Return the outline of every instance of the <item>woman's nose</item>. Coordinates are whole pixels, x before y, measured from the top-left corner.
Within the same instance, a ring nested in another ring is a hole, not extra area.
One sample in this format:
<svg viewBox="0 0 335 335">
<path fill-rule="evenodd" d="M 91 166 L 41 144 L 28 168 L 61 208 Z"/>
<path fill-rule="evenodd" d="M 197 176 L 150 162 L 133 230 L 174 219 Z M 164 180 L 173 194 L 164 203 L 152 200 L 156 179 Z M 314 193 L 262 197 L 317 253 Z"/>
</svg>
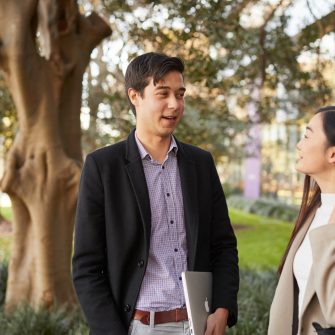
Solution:
<svg viewBox="0 0 335 335">
<path fill-rule="evenodd" d="M 301 141 L 303 140 L 301 140 L 297 143 L 296 147 L 300 152 L 301 149 Z"/>
</svg>

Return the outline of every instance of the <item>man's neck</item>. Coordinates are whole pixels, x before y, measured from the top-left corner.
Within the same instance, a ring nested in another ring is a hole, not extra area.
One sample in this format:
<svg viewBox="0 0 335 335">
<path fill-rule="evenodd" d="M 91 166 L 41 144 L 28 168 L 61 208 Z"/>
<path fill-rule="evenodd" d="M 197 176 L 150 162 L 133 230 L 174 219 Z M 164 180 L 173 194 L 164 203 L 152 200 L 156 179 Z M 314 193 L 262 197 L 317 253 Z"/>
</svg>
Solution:
<svg viewBox="0 0 335 335">
<path fill-rule="evenodd" d="M 164 162 L 169 149 L 171 143 L 172 135 L 168 136 L 169 137 L 150 136 L 146 136 L 137 131 L 136 134 L 138 138 L 146 150 L 154 160 L 160 163 Z"/>
</svg>

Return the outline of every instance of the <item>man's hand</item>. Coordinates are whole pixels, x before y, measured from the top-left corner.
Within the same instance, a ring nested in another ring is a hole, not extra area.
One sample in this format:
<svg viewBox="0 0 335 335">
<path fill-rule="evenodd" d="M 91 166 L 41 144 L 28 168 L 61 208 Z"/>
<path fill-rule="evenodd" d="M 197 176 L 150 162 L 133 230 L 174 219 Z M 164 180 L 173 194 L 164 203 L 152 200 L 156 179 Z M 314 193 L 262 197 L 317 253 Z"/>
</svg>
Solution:
<svg viewBox="0 0 335 335">
<path fill-rule="evenodd" d="M 218 308 L 215 312 L 209 315 L 207 321 L 207 325 L 206 330 L 204 335 L 224 335 L 227 323 L 229 312 L 227 309 L 222 308 Z"/>
</svg>

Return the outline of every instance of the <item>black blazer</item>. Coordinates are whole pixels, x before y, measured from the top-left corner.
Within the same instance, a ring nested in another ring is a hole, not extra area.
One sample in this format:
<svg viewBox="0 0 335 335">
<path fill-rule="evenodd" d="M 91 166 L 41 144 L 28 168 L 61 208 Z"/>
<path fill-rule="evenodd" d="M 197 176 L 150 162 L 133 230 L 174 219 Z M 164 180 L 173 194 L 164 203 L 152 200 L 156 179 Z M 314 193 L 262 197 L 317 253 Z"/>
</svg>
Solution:
<svg viewBox="0 0 335 335">
<path fill-rule="evenodd" d="M 126 335 L 134 310 L 146 267 L 149 249 L 151 226 L 151 214 L 148 191 L 143 168 L 133 131 L 126 140 L 98 150 L 88 155 L 83 168 L 78 200 L 75 229 L 75 238 L 73 262 L 73 280 L 79 300 L 93 335 Z M 239 283 L 238 261 L 235 235 L 231 226 L 225 198 L 212 157 L 207 151 L 177 141 L 178 149 L 177 157 L 180 175 L 184 206 L 185 226 L 187 235 L 188 253 L 188 269 L 198 271 L 213 271 L 213 311 L 218 307 L 226 307 L 229 311 L 228 326 L 234 325 L 237 320 L 237 295 Z"/>
</svg>

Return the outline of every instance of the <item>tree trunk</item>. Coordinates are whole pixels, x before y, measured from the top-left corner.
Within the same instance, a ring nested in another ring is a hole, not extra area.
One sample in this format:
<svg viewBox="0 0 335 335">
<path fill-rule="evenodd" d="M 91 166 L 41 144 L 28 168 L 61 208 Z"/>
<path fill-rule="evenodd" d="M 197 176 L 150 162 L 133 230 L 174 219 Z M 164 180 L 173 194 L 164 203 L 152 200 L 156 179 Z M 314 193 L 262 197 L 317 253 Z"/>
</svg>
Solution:
<svg viewBox="0 0 335 335">
<path fill-rule="evenodd" d="M 76 301 L 70 274 L 73 226 L 78 184 L 80 176 L 81 157 L 80 130 L 80 115 L 82 79 L 92 49 L 105 37 L 112 33 L 107 24 L 94 13 L 87 17 L 81 16 L 75 1 L 67 0 L 10 0 L 0 0 L 0 67 L 3 71 L 17 110 L 19 122 L 19 131 L 7 158 L 5 173 L 1 182 L 1 187 L 11 198 L 13 210 L 13 247 L 11 255 L 5 305 L 7 310 L 21 303 L 27 303 L 35 307 L 43 305 L 49 307 L 55 304 L 72 304 Z"/>
</svg>

